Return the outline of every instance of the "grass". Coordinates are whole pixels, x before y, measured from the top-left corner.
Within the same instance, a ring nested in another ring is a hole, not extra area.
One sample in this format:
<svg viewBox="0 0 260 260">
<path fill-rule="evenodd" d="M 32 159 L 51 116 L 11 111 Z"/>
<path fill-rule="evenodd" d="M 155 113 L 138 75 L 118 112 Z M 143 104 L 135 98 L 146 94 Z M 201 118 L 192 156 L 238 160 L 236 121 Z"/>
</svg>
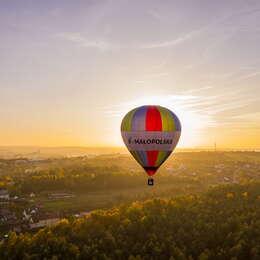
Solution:
<svg viewBox="0 0 260 260">
<path fill-rule="evenodd" d="M 65 199 L 61 200 L 48 200 L 45 198 L 38 197 L 37 202 L 42 204 L 45 210 L 52 212 L 58 211 L 65 212 L 75 212 L 88 211 L 96 209 L 103 209 L 118 205 L 118 204 L 143 199 L 158 197 L 165 197 L 197 192 L 204 191 L 207 187 L 202 187 L 199 185 L 187 188 L 186 189 L 183 185 L 180 189 L 177 184 L 173 183 L 166 183 L 162 184 L 158 184 L 152 187 L 148 186 L 145 184 L 141 187 L 124 189 L 114 190 L 110 190 L 95 192 L 78 193 L 74 198 Z"/>
</svg>

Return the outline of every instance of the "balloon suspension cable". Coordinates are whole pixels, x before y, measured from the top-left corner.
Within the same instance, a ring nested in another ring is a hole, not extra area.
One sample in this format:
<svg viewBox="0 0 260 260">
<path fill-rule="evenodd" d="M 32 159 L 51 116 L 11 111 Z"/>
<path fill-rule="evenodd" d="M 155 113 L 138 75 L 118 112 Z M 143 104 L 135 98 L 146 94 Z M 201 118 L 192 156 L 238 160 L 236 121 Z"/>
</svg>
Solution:
<svg viewBox="0 0 260 260">
<path fill-rule="evenodd" d="M 152 178 L 148 178 L 148 186 L 153 186 L 154 184 L 154 179 Z"/>
</svg>

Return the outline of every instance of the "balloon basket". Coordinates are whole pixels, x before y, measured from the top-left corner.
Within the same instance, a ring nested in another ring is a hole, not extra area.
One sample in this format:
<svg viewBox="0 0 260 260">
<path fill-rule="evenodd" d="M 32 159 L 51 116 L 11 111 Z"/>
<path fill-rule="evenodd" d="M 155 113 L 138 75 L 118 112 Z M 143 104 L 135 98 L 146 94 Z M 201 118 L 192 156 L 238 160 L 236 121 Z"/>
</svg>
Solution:
<svg viewBox="0 0 260 260">
<path fill-rule="evenodd" d="M 152 178 L 148 178 L 148 186 L 153 186 L 154 184 L 154 179 Z"/>
</svg>

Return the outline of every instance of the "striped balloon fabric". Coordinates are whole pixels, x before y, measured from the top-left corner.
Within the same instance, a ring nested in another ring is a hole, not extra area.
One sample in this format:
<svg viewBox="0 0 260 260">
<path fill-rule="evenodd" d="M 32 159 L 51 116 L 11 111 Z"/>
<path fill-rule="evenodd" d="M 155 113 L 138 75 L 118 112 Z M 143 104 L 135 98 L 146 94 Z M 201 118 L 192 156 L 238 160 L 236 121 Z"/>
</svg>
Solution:
<svg viewBox="0 0 260 260">
<path fill-rule="evenodd" d="M 130 152 L 137 161 L 146 171 L 148 175 L 153 175 L 164 161 L 168 158 L 176 146 L 180 137 L 181 131 L 181 125 L 179 119 L 173 112 L 166 108 L 159 106 L 152 106 L 149 105 L 136 108 L 127 113 L 123 119 L 121 125 L 121 132 L 123 140 Z"/>
</svg>

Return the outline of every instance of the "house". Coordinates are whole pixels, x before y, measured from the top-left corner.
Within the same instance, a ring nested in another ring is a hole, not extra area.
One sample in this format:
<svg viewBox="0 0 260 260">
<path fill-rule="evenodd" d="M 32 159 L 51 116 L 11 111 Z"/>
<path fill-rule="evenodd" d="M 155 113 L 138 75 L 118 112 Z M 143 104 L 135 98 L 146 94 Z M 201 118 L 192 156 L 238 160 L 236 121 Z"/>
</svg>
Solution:
<svg viewBox="0 0 260 260">
<path fill-rule="evenodd" d="M 4 189 L 1 189 L 0 187 L 0 201 L 1 199 L 4 200 L 9 200 L 10 197 L 9 194 L 8 190 Z"/>
<path fill-rule="evenodd" d="M 58 218 L 50 218 L 52 219 L 48 219 L 40 220 L 40 221 L 36 223 L 32 223 L 28 226 L 30 226 L 30 229 L 40 228 L 48 226 L 51 226 L 56 224 L 61 220 Z"/>
<path fill-rule="evenodd" d="M 48 195 L 48 198 L 52 200 L 67 199 L 76 197 L 75 196 L 75 195 L 70 193 L 66 193 L 60 192 L 62 193 L 53 193 Z"/>
<path fill-rule="evenodd" d="M 0 222 L 8 222 L 9 224 L 13 224 L 15 223 L 17 219 L 14 213 L 9 210 L 11 209 L 5 208 L 0 208 Z"/>
<path fill-rule="evenodd" d="M 90 216 L 92 212 L 91 211 L 87 211 L 85 212 L 81 212 L 78 214 L 80 218 L 81 217 L 86 217 Z"/>
<path fill-rule="evenodd" d="M 222 178 L 225 180 L 223 181 L 229 182 L 230 180 L 230 178 L 226 177 Z"/>
</svg>

